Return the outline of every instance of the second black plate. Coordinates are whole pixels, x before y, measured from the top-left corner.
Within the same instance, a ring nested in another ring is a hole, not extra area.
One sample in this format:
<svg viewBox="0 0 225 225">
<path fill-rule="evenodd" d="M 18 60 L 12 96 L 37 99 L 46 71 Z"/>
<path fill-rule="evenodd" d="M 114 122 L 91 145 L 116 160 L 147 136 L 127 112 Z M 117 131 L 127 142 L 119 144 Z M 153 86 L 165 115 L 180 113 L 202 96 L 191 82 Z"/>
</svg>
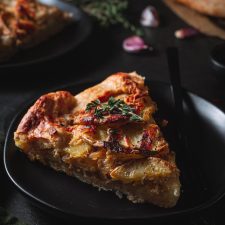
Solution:
<svg viewBox="0 0 225 225">
<path fill-rule="evenodd" d="M 55 171 L 38 163 L 30 162 L 25 155 L 18 151 L 14 144 L 13 133 L 16 129 L 22 117 L 29 107 L 27 105 L 13 120 L 9 129 L 5 145 L 4 154 L 4 159 L 5 167 L 10 178 L 19 190 L 29 197 L 42 205 L 61 213 L 68 215 L 89 218 L 124 219 L 154 219 L 158 218 L 162 219 L 171 216 L 189 214 L 210 206 L 217 201 L 224 195 L 225 187 L 225 165 L 224 161 L 225 157 L 225 114 L 218 108 L 202 98 L 189 92 L 184 91 L 185 101 L 186 128 L 187 132 L 188 151 L 179 148 L 176 141 L 174 123 L 175 120 L 171 94 L 169 85 L 157 82 L 146 82 L 150 87 L 150 93 L 152 97 L 157 103 L 160 112 L 155 116 L 169 120 L 169 126 L 162 131 L 170 144 L 170 148 L 176 152 L 177 158 L 177 164 L 181 171 L 181 176 L 182 190 L 180 199 L 178 203 L 174 208 L 168 209 L 161 208 L 148 204 L 133 204 L 124 198 L 120 200 L 113 192 L 98 191 L 98 189 L 81 182 L 76 179 Z M 89 83 L 83 83 L 63 88 L 75 94 L 93 85 Z"/>
<path fill-rule="evenodd" d="M 60 56 L 72 50 L 82 43 L 88 36 L 90 34 L 92 26 L 91 22 L 88 16 L 75 6 L 71 4 L 64 2 L 60 0 L 38 0 L 45 4 L 55 6 L 64 11 L 69 12 L 73 14 L 73 20 L 72 24 L 65 28 L 58 34 L 52 37 L 51 38 L 35 47 L 18 52 L 13 58 L 6 62 L 0 64 L 0 68 L 23 66 L 42 62 L 47 61 Z"/>
</svg>

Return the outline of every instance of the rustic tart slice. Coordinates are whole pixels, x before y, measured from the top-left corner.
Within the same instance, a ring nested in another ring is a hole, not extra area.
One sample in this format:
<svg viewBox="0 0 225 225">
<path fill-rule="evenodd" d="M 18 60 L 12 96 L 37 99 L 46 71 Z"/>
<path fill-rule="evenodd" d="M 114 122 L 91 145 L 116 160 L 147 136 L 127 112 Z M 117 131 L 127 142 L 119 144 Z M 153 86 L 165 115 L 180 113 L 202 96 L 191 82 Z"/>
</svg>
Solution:
<svg viewBox="0 0 225 225">
<path fill-rule="evenodd" d="M 5 61 L 11 57 L 17 52 L 21 49 L 28 48 L 32 47 L 48 39 L 53 36 L 59 32 L 68 24 L 72 22 L 72 16 L 70 13 L 61 11 L 61 10 L 55 7 L 42 4 L 37 0 L 1 0 L 0 3 L 0 62 Z"/>
<path fill-rule="evenodd" d="M 28 111 L 20 123 L 14 136 L 16 145 L 32 160 L 36 160 L 58 171 L 62 171 L 83 181 L 101 189 L 114 191 L 120 198 L 123 194 L 134 203 L 148 202 L 163 207 L 173 207 L 177 203 L 180 193 L 179 170 L 176 165 L 174 153 L 170 149 L 152 115 L 156 110 L 156 105 L 149 96 L 148 89 L 144 84 L 144 78 L 135 73 L 118 73 L 110 76 L 99 84 L 87 89 L 75 96 L 66 91 L 60 91 L 41 96 Z"/>
<path fill-rule="evenodd" d="M 225 18 L 225 1 L 223 0 L 176 0 L 176 1 L 181 3 L 199 12 L 210 16 L 217 17 Z"/>
</svg>

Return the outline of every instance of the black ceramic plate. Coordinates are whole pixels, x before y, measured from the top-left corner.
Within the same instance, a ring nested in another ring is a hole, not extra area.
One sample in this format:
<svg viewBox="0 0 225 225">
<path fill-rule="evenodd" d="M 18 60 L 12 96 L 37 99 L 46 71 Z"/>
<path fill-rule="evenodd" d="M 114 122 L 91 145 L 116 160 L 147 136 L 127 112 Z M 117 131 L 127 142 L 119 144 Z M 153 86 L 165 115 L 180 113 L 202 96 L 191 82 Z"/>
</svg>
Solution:
<svg viewBox="0 0 225 225">
<path fill-rule="evenodd" d="M 225 165 L 224 161 L 225 157 L 225 114 L 218 108 L 202 98 L 189 92 L 184 91 L 185 118 L 187 135 L 188 151 L 179 148 L 176 140 L 174 123 L 175 121 L 171 94 L 169 85 L 157 82 L 146 82 L 150 87 L 151 95 L 158 105 L 160 113 L 156 114 L 156 118 L 163 118 L 169 121 L 168 127 L 163 129 L 163 132 L 170 144 L 171 149 L 175 151 L 177 155 L 177 162 L 181 172 L 181 176 L 182 190 L 180 199 L 178 203 L 174 208 L 168 209 L 159 208 L 150 204 L 133 204 L 124 198 L 120 200 L 113 192 L 98 191 L 98 189 L 92 187 L 62 173 L 57 172 L 36 162 L 30 162 L 24 154 L 18 151 L 14 144 L 13 137 L 13 133 L 28 107 L 26 107 L 15 117 L 10 126 L 6 140 L 4 152 L 4 159 L 5 167 L 10 178 L 19 190 L 37 202 L 48 207 L 64 214 L 89 218 L 127 219 L 140 218 L 150 219 L 157 218 L 166 218 L 169 216 L 189 214 L 210 206 L 218 200 L 224 195 L 225 187 Z M 89 83 L 84 83 L 63 88 L 75 94 L 92 85 Z"/>
<path fill-rule="evenodd" d="M 35 47 L 18 52 L 15 56 L 8 61 L 4 63 L 0 64 L 0 68 L 5 67 L 11 67 L 28 65 L 43 62 L 58 57 L 74 49 L 80 44 L 87 38 L 91 31 L 92 26 L 89 17 L 72 4 L 66 3 L 60 0 L 38 0 L 41 2 L 48 5 L 58 6 L 57 7 L 64 11 L 71 12 L 73 15 L 73 20 L 72 24 L 71 24 L 58 34 L 52 37 L 51 38 Z"/>
</svg>

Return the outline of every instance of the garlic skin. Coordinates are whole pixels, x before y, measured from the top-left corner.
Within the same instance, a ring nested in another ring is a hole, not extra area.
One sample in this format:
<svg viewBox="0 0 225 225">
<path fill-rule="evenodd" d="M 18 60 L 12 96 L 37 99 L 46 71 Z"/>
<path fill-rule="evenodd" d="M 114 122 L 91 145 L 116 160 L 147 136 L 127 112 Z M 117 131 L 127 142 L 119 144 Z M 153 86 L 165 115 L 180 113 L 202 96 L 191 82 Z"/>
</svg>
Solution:
<svg viewBox="0 0 225 225">
<path fill-rule="evenodd" d="M 149 27 L 154 27 L 152 28 L 158 27 L 160 23 L 158 13 L 155 7 L 151 6 L 147 6 L 143 11 L 141 15 L 140 23 L 142 26 Z"/>
<path fill-rule="evenodd" d="M 189 27 L 185 28 L 182 28 L 176 31 L 175 32 L 174 34 L 177 39 L 185 39 L 193 37 L 199 34 L 199 31 L 193 28 Z"/>
<path fill-rule="evenodd" d="M 133 36 L 126 38 L 123 42 L 123 48 L 126 52 L 131 53 L 135 53 L 145 50 L 150 50 L 151 52 L 152 48 L 150 46 L 146 45 L 144 41 L 141 37 L 137 36 Z"/>
</svg>

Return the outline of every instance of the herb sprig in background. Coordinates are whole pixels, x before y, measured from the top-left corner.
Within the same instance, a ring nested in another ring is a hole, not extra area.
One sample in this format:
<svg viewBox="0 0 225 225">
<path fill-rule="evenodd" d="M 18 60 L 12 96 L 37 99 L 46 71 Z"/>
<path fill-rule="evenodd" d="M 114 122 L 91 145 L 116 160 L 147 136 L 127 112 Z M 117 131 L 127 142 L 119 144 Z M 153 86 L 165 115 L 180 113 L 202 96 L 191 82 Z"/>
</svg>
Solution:
<svg viewBox="0 0 225 225">
<path fill-rule="evenodd" d="M 129 0 L 76 0 L 69 0 L 71 1 L 77 6 L 81 8 L 83 10 L 88 14 L 93 17 L 98 21 L 100 25 L 104 27 L 109 27 L 110 25 L 114 25 L 118 24 L 123 26 L 122 27 L 128 30 L 137 35 L 142 35 L 142 31 L 141 29 L 137 27 L 128 20 L 125 14 L 128 8 L 129 2 Z"/>
</svg>

